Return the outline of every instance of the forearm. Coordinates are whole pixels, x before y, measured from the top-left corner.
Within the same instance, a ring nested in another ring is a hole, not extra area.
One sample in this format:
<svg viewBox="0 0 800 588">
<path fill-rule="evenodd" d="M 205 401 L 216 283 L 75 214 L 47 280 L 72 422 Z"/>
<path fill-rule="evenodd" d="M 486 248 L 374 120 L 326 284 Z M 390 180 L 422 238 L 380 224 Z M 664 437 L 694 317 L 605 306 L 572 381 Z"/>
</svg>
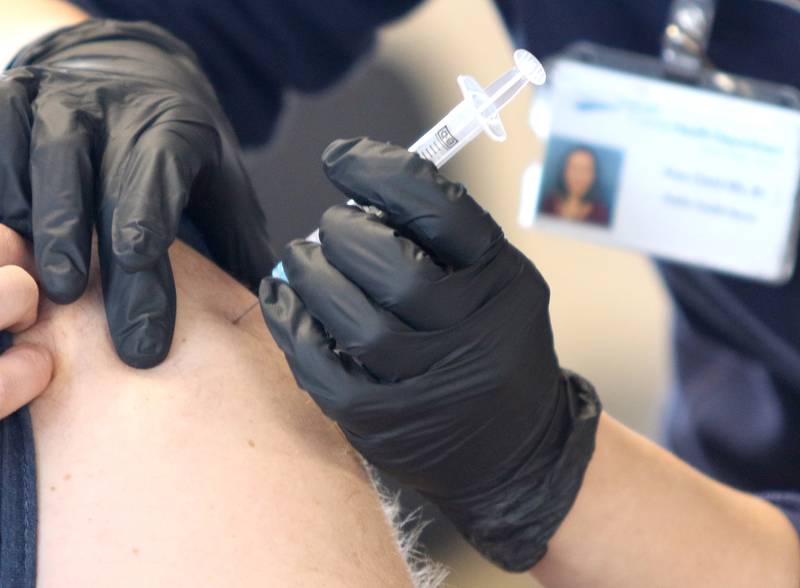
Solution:
<svg viewBox="0 0 800 588">
<path fill-rule="evenodd" d="M 58 28 L 75 24 L 89 18 L 85 12 L 69 3 L 57 0 L 27 0 L 21 3 L 10 0 L 0 0 L 0 13 L 2 17 L 0 21 L 0 62 L 4 67 L 10 61 L 20 48 L 40 36 Z"/>
<path fill-rule="evenodd" d="M 531 572 L 547 586 L 641 586 L 656 583 L 660 586 L 765 586 L 797 588 L 800 584 L 800 545 L 795 531 L 781 512 L 767 502 L 718 483 L 698 472 L 671 454 L 604 415 L 598 430 L 596 451 L 587 470 L 584 484 L 570 513 L 550 542 L 548 554 Z"/>
</svg>

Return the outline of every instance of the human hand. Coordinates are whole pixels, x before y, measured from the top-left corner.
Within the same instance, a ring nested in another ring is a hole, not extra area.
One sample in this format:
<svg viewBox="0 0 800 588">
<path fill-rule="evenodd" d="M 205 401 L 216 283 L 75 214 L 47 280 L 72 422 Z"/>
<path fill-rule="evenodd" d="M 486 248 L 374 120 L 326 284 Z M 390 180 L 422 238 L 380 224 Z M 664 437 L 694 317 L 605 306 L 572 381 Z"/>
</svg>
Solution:
<svg viewBox="0 0 800 588">
<path fill-rule="evenodd" d="M 113 342 L 123 362 L 146 369 L 161 362 L 169 351 L 175 323 L 175 288 L 167 250 L 175 238 L 184 209 L 206 239 L 213 258 L 237 278 L 253 287 L 272 265 L 264 218 L 240 159 L 239 146 L 211 86 L 188 47 L 155 25 L 94 20 L 52 33 L 23 49 L 0 79 L 0 220 L 35 242 L 35 262 L 43 291 L 56 303 L 72 303 L 84 292 L 88 278 L 93 227 L 97 230 L 106 313 Z"/>
<path fill-rule="evenodd" d="M 8 227 L 0 224 L 0 311 L 0 331 L 6 330 L 15 334 L 25 331 L 36 323 L 39 303 L 39 290 L 33 275 L 33 258 L 29 247 L 21 237 Z M 24 343 L 13 346 L 0 355 L 0 419 L 5 418 L 32 400 L 44 391 L 52 378 L 53 360 L 47 349 L 37 344 Z"/>
<path fill-rule="evenodd" d="M 385 212 L 380 218 L 353 207 L 335 205 L 324 214 L 320 226 L 321 244 L 293 242 L 282 259 L 290 284 L 268 278 L 262 283 L 261 300 L 265 319 L 301 386 L 340 427 L 356 449 L 370 462 L 432 499 L 480 551 L 504 568 L 520 571 L 530 568 L 545 552 L 547 542 L 571 507 L 592 451 L 600 404 L 590 385 L 575 375 L 561 370 L 556 357 L 548 312 L 549 288 L 532 263 L 506 240 L 500 228 L 460 185 L 443 178 L 432 164 L 398 147 L 366 140 L 334 142 L 322 157 L 328 178 L 349 197 Z"/>
</svg>

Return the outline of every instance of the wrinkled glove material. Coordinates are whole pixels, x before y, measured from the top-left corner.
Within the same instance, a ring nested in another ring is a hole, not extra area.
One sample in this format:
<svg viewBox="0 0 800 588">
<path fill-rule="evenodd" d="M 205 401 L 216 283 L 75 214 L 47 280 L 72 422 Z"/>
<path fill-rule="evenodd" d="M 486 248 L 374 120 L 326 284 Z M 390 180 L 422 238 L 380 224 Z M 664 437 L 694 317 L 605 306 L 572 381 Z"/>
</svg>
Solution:
<svg viewBox="0 0 800 588">
<path fill-rule="evenodd" d="M 320 222 L 320 244 L 297 241 L 287 247 L 283 262 L 290 283 L 266 278 L 260 292 L 263 313 L 299 384 L 341 428 L 351 443 L 368 461 L 433 500 L 478 550 L 506 570 L 526 571 L 544 555 L 548 541 L 573 504 L 592 453 L 601 405 L 590 384 L 558 366 L 548 312 L 549 288 L 535 266 L 506 240 L 500 228 L 460 184 L 447 181 L 431 163 L 395 146 L 361 139 L 334 142 L 323 155 L 323 166 L 332 183 L 362 206 L 375 206 L 385 213 L 380 217 L 346 205 L 329 208 Z"/>
<path fill-rule="evenodd" d="M 122 360 L 135 367 L 151 367 L 161 362 L 169 351 L 175 324 L 175 287 L 167 251 L 175 237 L 184 212 L 203 235 L 216 262 L 252 288 L 273 263 L 264 216 L 241 161 L 239 145 L 209 83 L 188 46 L 153 24 L 90 20 L 43 37 L 21 50 L 0 78 L 0 220 L 32 240 L 42 288 L 53 301 L 69 304 L 84 292 L 88 278 L 94 229 L 97 233 L 105 306 L 112 339 Z"/>
</svg>

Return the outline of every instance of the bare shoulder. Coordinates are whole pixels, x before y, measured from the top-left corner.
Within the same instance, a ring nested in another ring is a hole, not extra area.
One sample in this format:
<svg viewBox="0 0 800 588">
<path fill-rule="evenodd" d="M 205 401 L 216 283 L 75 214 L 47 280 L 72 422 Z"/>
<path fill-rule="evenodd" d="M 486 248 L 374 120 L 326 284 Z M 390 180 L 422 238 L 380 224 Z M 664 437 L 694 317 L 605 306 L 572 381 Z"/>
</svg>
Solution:
<svg viewBox="0 0 800 588">
<path fill-rule="evenodd" d="M 29 336 L 51 345 L 56 356 L 56 376 L 48 392 L 32 405 L 37 457 L 40 508 L 39 583 L 43 587 L 78 586 L 409 586 L 410 579 L 372 486 L 340 432 L 299 389 L 263 324 L 258 311 L 245 313 L 256 301 L 254 296 L 186 247 L 172 249 L 178 293 L 179 311 L 174 348 L 166 362 L 153 370 L 137 371 L 124 366 L 113 354 L 103 318 L 99 292 L 93 288 L 77 306 L 43 308 L 44 320 Z"/>
</svg>

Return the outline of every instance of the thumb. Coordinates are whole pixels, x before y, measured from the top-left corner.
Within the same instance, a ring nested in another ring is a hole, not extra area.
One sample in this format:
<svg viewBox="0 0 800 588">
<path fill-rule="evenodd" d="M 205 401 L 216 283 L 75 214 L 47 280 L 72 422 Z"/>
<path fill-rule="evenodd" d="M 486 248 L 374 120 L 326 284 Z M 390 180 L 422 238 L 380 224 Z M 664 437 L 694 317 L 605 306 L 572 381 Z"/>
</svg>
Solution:
<svg viewBox="0 0 800 588">
<path fill-rule="evenodd" d="M 52 378 L 53 370 L 53 360 L 51 355 L 43 346 L 25 343 L 13 346 L 0 357 L 0 419 L 5 418 L 41 394 L 46 389 Z"/>
</svg>

